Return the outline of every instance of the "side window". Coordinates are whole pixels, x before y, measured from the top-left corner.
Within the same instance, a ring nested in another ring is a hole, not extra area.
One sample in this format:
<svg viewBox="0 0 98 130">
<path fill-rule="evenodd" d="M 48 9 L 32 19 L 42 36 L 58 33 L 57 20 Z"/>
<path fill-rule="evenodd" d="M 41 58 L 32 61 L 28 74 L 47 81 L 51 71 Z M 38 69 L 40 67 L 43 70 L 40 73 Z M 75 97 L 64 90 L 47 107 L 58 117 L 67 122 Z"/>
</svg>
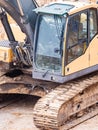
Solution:
<svg viewBox="0 0 98 130">
<path fill-rule="evenodd" d="M 94 37 L 97 32 L 97 17 L 96 10 L 92 9 L 90 11 L 90 40 Z"/>
<path fill-rule="evenodd" d="M 67 47 L 67 64 L 69 63 L 80 56 L 84 53 L 86 48 L 87 48 L 87 12 L 82 12 L 84 13 L 77 14 L 73 16 L 69 19 L 68 28 Z"/>
</svg>

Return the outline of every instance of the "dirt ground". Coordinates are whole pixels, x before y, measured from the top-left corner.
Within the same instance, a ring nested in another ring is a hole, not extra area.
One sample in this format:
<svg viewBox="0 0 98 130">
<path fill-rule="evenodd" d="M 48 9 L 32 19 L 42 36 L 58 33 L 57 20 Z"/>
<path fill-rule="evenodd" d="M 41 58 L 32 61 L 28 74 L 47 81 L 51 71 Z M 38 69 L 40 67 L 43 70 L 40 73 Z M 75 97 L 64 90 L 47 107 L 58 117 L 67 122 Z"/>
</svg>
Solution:
<svg viewBox="0 0 98 130">
<path fill-rule="evenodd" d="M 37 100 L 37 98 L 35 97 L 25 96 L 27 97 L 23 96 L 17 96 L 15 97 L 13 98 L 15 99 L 9 99 L 8 101 L 8 99 L 2 102 L 0 102 L 0 130 L 39 130 L 34 126 L 33 121 L 33 113 L 32 115 L 34 105 Z"/>
<path fill-rule="evenodd" d="M 74 128 L 70 130 L 98 130 L 98 115 L 96 115 L 96 116 L 80 124 Z"/>
<path fill-rule="evenodd" d="M 38 130 L 40 129 L 36 128 L 33 122 L 33 112 L 32 114 L 34 106 L 38 99 L 37 97 L 31 96 L 26 96 L 14 95 L 14 96 L 9 98 L 8 100 L 8 96 L 5 101 L 1 102 L 0 103 L 0 130 Z M 69 130 L 98 130 L 98 115 L 94 117 L 81 124 L 80 124 L 74 128 Z"/>
</svg>

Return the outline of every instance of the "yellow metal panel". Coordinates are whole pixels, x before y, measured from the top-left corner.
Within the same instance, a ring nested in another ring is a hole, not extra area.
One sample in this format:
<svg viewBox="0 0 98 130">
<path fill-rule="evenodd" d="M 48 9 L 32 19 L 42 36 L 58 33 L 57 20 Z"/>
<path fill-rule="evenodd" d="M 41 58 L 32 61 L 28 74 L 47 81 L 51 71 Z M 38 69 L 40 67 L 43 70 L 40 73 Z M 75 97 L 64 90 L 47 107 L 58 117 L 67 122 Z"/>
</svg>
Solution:
<svg viewBox="0 0 98 130">
<path fill-rule="evenodd" d="M 64 40 L 63 44 L 64 48 L 63 46 L 63 52 L 62 65 L 62 76 L 66 75 L 65 74 L 65 60 L 66 48 L 66 39 L 67 35 L 66 37 L 67 33 L 68 21 L 68 20 L 67 18 L 66 24 L 64 36 Z"/>
<path fill-rule="evenodd" d="M 65 75 L 68 75 L 76 72 L 84 69 L 89 67 L 89 47 L 84 54 L 76 59 L 70 63 L 65 67 Z"/>
<path fill-rule="evenodd" d="M 8 62 L 12 62 L 13 58 L 13 53 L 11 48 L 5 47 L 0 47 L 0 61 L 6 62 L 10 63 Z"/>
<path fill-rule="evenodd" d="M 65 73 L 65 55 L 66 43 L 66 36 L 64 39 L 64 45 L 63 43 L 64 47 L 63 55 L 62 62 L 62 74 L 64 77 Z"/>
<path fill-rule="evenodd" d="M 85 54 L 84 54 L 75 60 L 68 64 L 65 68 L 65 75 L 68 75 L 74 73 L 78 71 L 80 71 L 87 68 L 98 64 L 98 34 L 91 42 L 89 45 L 88 49 L 86 50 Z"/>
<path fill-rule="evenodd" d="M 90 45 L 90 66 L 92 66 L 98 64 L 98 34 L 92 41 Z"/>
<path fill-rule="evenodd" d="M 67 13 L 70 15 L 74 14 L 80 11 L 91 8 L 96 8 L 97 9 L 98 8 L 98 4 L 92 3 L 86 4 L 88 3 L 78 2 L 72 2 L 76 4 L 72 4 L 75 5 L 75 8 L 73 8 Z"/>
</svg>

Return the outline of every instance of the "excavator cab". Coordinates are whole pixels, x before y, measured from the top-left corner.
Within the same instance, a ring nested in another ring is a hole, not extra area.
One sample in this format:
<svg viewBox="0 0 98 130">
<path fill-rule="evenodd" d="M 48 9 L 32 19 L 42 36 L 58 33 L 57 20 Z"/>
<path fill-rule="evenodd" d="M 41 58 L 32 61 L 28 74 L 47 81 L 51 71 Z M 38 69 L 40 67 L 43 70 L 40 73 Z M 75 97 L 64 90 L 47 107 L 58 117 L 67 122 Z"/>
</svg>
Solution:
<svg viewBox="0 0 98 130">
<path fill-rule="evenodd" d="M 97 58 L 98 54 L 97 49 L 98 35 L 97 37 L 98 31 L 97 11 L 98 5 L 96 4 L 87 3 L 71 2 L 58 2 L 47 5 L 42 7 L 38 7 L 37 3 L 33 0 L 29 0 L 24 3 L 24 0 L 13 0 L 13 2 L 10 0 L 0 0 L 0 4 L 1 8 L 0 16 L 5 28 L 7 34 L 9 38 L 9 42 L 7 42 L 10 48 L 11 55 L 7 57 L 12 60 L 6 61 L 4 59 L 4 63 L 6 62 L 21 70 L 26 70 L 30 69 L 30 74 L 32 73 L 34 79 L 38 79 L 48 81 L 63 83 L 69 80 L 71 80 L 97 70 Z M 6 17 L 5 12 L 8 12 L 13 18 L 20 27 L 22 32 L 26 34 L 26 38 L 23 44 L 14 39 L 13 35 Z M 13 52 L 15 56 L 17 63 L 14 64 L 13 59 Z M 8 51 L 10 49 L 4 48 Z M 5 58 L 5 52 L 3 58 Z M 9 66 L 8 69 L 9 72 Z"/>
<path fill-rule="evenodd" d="M 84 9 L 81 8 L 77 13 L 77 11 L 74 5 L 62 3 L 56 3 L 44 7 L 35 9 L 35 11 L 38 13 L 38 17 L 36 27 L 35 37 L 34 46 L 34 53 L 33 74 L 33 78 L 34 78 L 51 81 L 56 82 L 60 82 L 62 83 L 72 79 L 76 78 L 92 71 L 90 68 L 90 61 L 89 57 L 90 53 L 90 47 L 89 49 L 90 42 L 93 42 L 95 35 L 96 37 L 97 31 L 97 10 L 98 9 L 94 8 L 87 7 Z M 73 9 L 75 8 L 76 12 L 71 10 L 75 10 Z"/>
<path fill-rule="evenodd" d="M 68 10 L 74 6 L 65 5 L 56 3 L 57 4 L 52 4 L 49 6 L 45 7 L 45 9 L 41 8 L 35 9 L 35 11 L 39 14 L 36 27 L 35 38 L 34 49 L 35 47 L 34 54 L 34 62 L 33 67 L 34 71 L 33 72 L 33 76 L 34 78 L 39 77 L 36 75 L 39 75 L 41 79 L 46 79 L 50 78 L 50 80 L 54 80 L 54 75 L 59 78 L 62 74 L 63 67 L 63 52 L 64 44 L 63 46 L 66 21 L 67 16 L 68 15 L 64 14 L 66 9 Z M 48 12 L 50 9 L 50 13 Z"/>
</svg>

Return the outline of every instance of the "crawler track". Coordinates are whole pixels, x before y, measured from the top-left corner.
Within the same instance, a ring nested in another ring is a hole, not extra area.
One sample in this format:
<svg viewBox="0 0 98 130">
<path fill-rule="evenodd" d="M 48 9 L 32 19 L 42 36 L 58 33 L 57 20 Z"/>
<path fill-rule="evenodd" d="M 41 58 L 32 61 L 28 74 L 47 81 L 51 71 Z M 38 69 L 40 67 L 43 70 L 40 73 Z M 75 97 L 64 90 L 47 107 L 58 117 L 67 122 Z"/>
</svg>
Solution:
<svg viewBox="0 0 98 130">
<path fill-rule="evenodd" d="M 88 76 L 80 79 L 78 80 L 73 81 L 69 83 L 64 84 L 59 86 L 51 92 L 39 100 L 35 106 L 33 113 L 34 115 L 34 121 L 37 127 L 41 128 L 39 129 L 50 130 L 58 130 L 58 129 L 62 130 L 62 126 L 68 124 L 68 122 L 69 122 L 76 119 L 78 117 L 82 117 L 86 112 L 87 114 L 87 107 L 88 109 L 92 107 L 93 107 L 93 105 L 97 103 L 98 99 L 98 72 L 97 74 Z M 75 125 L 76 125 L 83 121 L 85 119 L 82 119 L 79 123 L 79 121 L 72 124 Z M 68 129 L 73 126 L 71 125 L 72 126 L 67 126 L 64 130 Z"/>
</svg>

